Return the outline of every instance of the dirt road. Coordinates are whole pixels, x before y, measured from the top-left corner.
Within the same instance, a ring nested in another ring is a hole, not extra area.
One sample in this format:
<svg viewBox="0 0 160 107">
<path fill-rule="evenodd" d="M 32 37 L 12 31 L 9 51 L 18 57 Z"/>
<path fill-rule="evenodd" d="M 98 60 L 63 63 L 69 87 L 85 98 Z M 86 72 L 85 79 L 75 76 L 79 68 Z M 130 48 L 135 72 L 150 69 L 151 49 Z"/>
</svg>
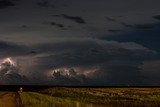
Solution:
<svg viewBox="0 0 160 107">
<path fill-rule="evenodd" d="M 21 100 L 18 93 L 14 92 L 0 92 L 0 107 L 21 107 Z"/>
</svg>

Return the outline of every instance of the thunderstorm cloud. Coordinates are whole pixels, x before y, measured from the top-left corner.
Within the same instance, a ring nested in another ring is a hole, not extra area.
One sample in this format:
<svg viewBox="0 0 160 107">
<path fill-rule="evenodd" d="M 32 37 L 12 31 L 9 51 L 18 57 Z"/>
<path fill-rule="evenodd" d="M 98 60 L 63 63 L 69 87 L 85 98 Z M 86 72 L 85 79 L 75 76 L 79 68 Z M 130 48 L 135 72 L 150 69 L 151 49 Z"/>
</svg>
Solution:
<svg viewBox="0 0 160 107">
<path fill-rule="evenodd" d="M 0 77 L 0 84 L 10 84 L 57 85 L 86 85 L 99 86 L 136 85 L 148 86 L 155 85 L 160 85 L 160 65 L 160 22 L 160 9 L 160 0 L 0 0 Z"/>
</svg>

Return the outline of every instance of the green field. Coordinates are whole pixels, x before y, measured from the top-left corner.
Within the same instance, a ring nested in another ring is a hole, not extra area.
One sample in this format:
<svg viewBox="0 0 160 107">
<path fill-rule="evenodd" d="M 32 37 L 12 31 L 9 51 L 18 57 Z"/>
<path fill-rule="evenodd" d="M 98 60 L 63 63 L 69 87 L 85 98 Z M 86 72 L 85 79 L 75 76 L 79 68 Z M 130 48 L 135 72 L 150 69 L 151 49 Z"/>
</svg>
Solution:
<svg viewBox="0 0 160 107">
<path fill-rule="evenodd" d="M 37 92 L 24 92 L 20 93 L 20 94 L 24 107 L 104 107 L 109 105 L 110 106 L 149 106 L 147 107 L 154 106 L 160 106 L 160 88 L 72 88 L 58 87 L 54 87 L 56 88 L 52 88 L 44 90 Z"/>
</svg>

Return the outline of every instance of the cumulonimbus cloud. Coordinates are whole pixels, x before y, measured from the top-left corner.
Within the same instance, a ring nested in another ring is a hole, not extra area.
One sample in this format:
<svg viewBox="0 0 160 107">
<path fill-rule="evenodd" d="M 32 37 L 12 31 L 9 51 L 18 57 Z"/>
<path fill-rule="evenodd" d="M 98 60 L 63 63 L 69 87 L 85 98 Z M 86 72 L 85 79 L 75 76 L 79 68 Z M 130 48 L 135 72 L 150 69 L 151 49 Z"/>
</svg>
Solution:
<svg viewBox="0 0 160 107">
<path fill-rule="evenodd" d="M 19 69 L 18 73 L 12 73 L 12 75 L 8 75 L 6 81 L 8 81 L 15 78 L 18 79 L 17 81 L 25 79 L 26 80 L 23 76 L 24 74 L 28 80 L 30 84 L 48 84 L 53 85 L 57 84 L 62 85 L 73 85 L 77 84 L 82 85 L 140 85 L 145 83 L 145 79 L 141 67 L 143 64 L 143 62 L 152 59 L 152 57 L 156 55 L 156 51 L 151 50 L 141 45 L 134 42 L 121 42 L 101 40 L 97 39 L 85 38 L 79 39 L 75 38 L 71 39 L 64 38 L 64 39 L 56 41 L 52 43 L 42 44 L 38 45 L 34 45 L 30 47 L 25 48 L 25 46 L 21 49 L 23 47 L 18 47 L 18 45 L 11 45 L 4 46 L 8 52 L 12 52 L 10 48 L 5 47 L 16 47 L 12 49 L 18 50 L 11 56 L 17 60 L 19 65 Z M 67 69 L 68 74 L 63 73 Z M 53 71 L 59 69 L 60 71 L 53 72 Z M 70 72 L 72 68 L 74 72 Z M 26 51 L 21 51 L 24 49 Z M 6 56 L 1 55 L 4 57 Z"/>
</svg>

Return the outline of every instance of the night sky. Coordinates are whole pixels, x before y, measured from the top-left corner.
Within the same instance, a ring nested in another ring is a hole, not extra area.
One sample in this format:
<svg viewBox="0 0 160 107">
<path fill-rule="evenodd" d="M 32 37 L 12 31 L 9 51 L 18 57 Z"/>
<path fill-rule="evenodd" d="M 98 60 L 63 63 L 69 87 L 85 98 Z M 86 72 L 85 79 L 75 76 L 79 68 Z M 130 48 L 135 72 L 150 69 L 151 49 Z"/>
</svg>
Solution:
<svg viewBox="0 0 160 107">
<path fill-rule="evenodd" d="M 0 0 L 0 85 L 52 85 L 97 86 L 160 86 L 160 5 L 160 0 Z"/>
</svg>

